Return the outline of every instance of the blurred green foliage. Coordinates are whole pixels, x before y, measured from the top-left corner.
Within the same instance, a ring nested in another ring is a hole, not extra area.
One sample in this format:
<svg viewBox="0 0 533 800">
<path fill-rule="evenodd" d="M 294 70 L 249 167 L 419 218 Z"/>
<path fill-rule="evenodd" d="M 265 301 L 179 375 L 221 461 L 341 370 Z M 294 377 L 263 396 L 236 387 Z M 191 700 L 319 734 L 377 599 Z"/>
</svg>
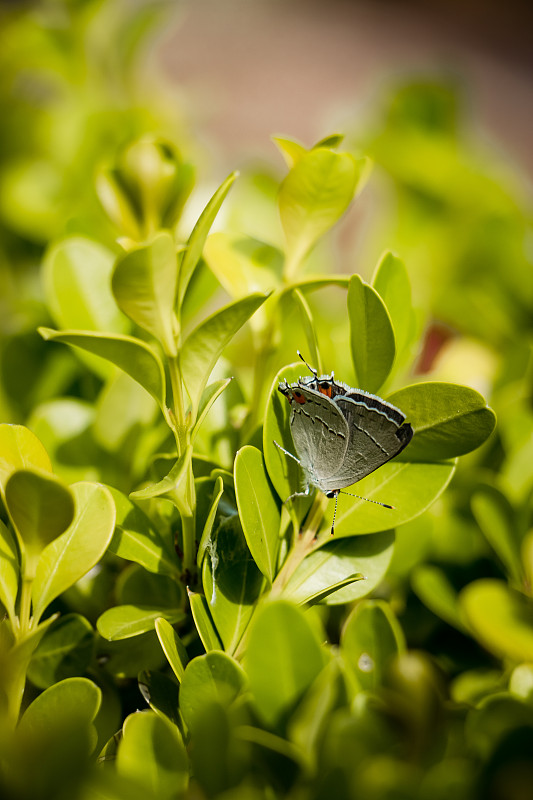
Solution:
<svg viewBox="0 0 533 800">
<path fill-rule="evenodd" d="M 0 42 L 2 129 L 0 133 L 0 416 L 0 435 L 0 599 L 5 613 L 0 628 L 0 787 L 8 798 L 281 798 L 364 797 L 370 800 L 527 797 L 533 776 L 533 580 L 531 336 L 533 285 L 530 203 L 512 169 L 467 134 L 461 89 L 449 82 L 411 82 L 390 93 L 376 120 L 347 141 L 335 134 L 309 149 L 289 139 L 275 139 L 287 165 L 285 177 L 261 170 L 222 182 L 190 230 L 183 232 L 183 213 L 194 185 L 192 149 L 176 106 L 170 114 L 163 85 L 141 77 L 144 48 L 172 11 L 172 3 L 50 2 L 22 7 L 3 6 Z M 330 536 L 332 505 L 322 496 L 283 502 L 299 487 L 300 469 L 275 448 L 274 439 L 293 452 L 286 406 L 276 389 L 280 379 L 296 380 L 304 368 L 292 362 L 298 346 L 322 372 L 322 363 L 351 384 L 384 394 L 408 415 L 416 435 L 401 457 L 357 483 L 358 494 L 395 503 L 395 513 L 349 497 L 340 499 L 334 540 Z M 379 208 L 356 242 L 330 232 L 355 200 Z M 341 260 L 359 263 L 364 278 L 325 269 Z M 228 224 L 213 233 L 212 226 L 224 202 Z"/>
</svg>

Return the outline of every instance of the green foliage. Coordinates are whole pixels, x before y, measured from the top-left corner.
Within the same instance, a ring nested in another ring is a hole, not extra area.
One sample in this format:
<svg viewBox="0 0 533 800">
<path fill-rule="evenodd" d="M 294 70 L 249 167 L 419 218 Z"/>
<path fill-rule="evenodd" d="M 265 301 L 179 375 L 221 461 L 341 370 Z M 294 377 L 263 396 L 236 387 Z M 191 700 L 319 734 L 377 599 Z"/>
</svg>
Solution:
<svg viewBox="0 0 533 800">
<path fill-rule="evenodd" d="M 517 240 L 527 231 L 526 218 L 504 190 L 461 152 L 454 96 L 443 87 L 414 86 L 395 95 L 382 129 L 367 137 L 368 152 L 392 177 L 401 210 L 397 238 L 382 236 L 363 274 L 330 273 L 332 231 L 367 179 L 369 162 L 334 133 L 310 148 L 284 137 L 275 138 L 288 168 L 270 196 L 282 223 L 277 237 L 259 212 L 252 231 L 213 230 L 222 206 L 237 217 L 265 206 L 265 198 L 237 198 L 237 173 L 227 176 L 187 232 L 184 211 L 193 186 L 193 167 L 146 116 L 130 125 L 108 153 L 104 128 L 77 170 L 94 193 L 94 204 L 74 203 L 67 227 L 60 222 L 68 205 L 68 164 L 34 149 L 0 176 L 7 195 L 0 205 L 2 224 L 47 246 L 41 262 L 44 314 L 29 315 L 28 330 L 41 332 L 22 388 L 12 385 L 0 434 L 0 745 L 0 787 L 17 798 L 265 798 L 391 798 L 487 797 L 511 775 L 517 797 L 531 777 L 525 757 L 533 735 L 532 611 L 533 551 L 530 345 L 531 281 Z M 307 373 L 295 356 L 298 346 L 312 366 L 369 392 L 378 392 L 405 413 L 415 435 L 404 451 L 339 497 L 332 538 L 333 501 L 317 491 L 298 497 L 305 479 L 294 455 L 289 407 L 277 386 Z M 478 353 L 502 345 L 480 393 L 477 365 L 452 358 L 445 369 L 432 351 L 439 330 L 433 319 L 458 327 L 451 351 L 475 342 Z M 68 4 L 82 42 L 111 4 Z M 39 156 L 41 189 L 32 200 L 26 187 Z M 62 184 L 62 204 L 46 209 L 46 199 Z M 65 56 L 57 50 L 56 67 L 68 86 Z M 20 15 L 21 31 L 37 34 L 27 15 Z M 8 385 L 7 344 L 0 354 Z"/>
</svg>

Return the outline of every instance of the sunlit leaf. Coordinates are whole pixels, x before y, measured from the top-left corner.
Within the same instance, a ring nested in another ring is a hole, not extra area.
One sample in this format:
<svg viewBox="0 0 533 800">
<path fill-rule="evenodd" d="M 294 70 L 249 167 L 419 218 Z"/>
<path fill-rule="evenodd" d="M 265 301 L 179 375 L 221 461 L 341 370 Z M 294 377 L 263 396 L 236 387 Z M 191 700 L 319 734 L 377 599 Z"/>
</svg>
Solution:
<svg viewBox="0 0 533 800">
<path fill-rule="evenodd" d="M 118 305 L 126 315 L 160 342 L 165 352 L 172 357 L 176 355 L 174 308 L 178 270 L 176 248 L 172 236 L 166 232 L 160 232 L 149 244 L 130 251 L 117 260 L 112 278 L 112 289 Z"/>
<path fill-rule="evenodd" d="M 366 283 L 357 275 L 353 275 L 350 281 L 348 292 L 348 311 L 350 322 L 351 350 L 356 376 L 357 385 L 366 391 L 377 392 L 388 377 L 394 361 L 396 349 L 393 327 L 387 308 L 376 290 Z"/>
</svg>

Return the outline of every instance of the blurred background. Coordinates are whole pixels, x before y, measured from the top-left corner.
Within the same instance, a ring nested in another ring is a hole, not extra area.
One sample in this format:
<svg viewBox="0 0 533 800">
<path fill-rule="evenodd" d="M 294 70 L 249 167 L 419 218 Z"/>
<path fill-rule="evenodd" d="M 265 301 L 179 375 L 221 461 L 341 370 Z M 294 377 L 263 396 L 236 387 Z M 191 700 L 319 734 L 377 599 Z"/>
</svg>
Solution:
<svg viewBox="0 0 533 800">
<path fill-rule="evenodd" d="M 308 147 L 332 132 L 345 134 L 344 148 L 370 157 L 375 165 L 366 187 L 335 232 L 330 247 L 310 260 L 310 269 L 359 272 L 368 280 L 383 250 L 393 249 L 407 261 L 417 304 L 429 310 L 426 340 L 417 367 L 422 372 L 439 367 L 439 376 L 468 383 L 490 394 L 494 384 L 524 373 L 528 362 L 533 302 L 531 214 L 533 87 L 530 12 L 527 1 L 465 2 L 269 0 L 49 0 L 35 3 L 0 3 L 0 118 L 0 324 L 1 416 L 8 421 L 24 421 L 35 406 L 64 391 L 90 396 L 92 387 L 72 387 L 80 378 L 70 354 L 50 356 L 34 329 L 49 320 L 50 311 L 43 294 L 41 263 L 52 243 L 67 235 L 85 235 L 116 251 L 117 230 L 103 210 L 96 189 L 98 172 L 114 163 L 123 148 L 146 134 L 172 143 L 184 162 L 195 165 L 195 187 L 179 224 L 185 239 L 206 200 L 229 171 L 239 168 L 241 176 L 217 223 L 277 245 L 283 241 L 274 198 L 286 168 L 270 137 L 276 134 L 296 138 Z"/>
</svg>

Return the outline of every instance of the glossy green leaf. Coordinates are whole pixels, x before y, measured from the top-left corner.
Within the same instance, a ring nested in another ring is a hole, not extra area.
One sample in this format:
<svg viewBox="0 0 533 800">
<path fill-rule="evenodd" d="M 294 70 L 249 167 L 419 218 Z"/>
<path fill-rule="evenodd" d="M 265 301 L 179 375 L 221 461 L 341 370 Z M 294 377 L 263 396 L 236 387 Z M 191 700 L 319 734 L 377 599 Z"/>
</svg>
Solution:
<svg viewBox="0 0 533 800">
<path fill-rule="evenodd" d="M 523 571 L 520 548 L 521 544 L 517 520 L 512 506 L 505 496 L 495 487 L 487 485 L 478 488 L 473 495 L 471 501 L 471 507 L 477 522 L 488 541 L 504 565 L 509 575 L 518 586 L 522 583 Z"/>
<path fill-rule="evenodd" d="M 163 715 L 182 732 L 183 728 L 179 707 L 179 683 L 169 675 L 157 671 L 142 669 L 138 676 L 138 682 L 139 690 L 145 700 L 153 711 L 160 715 Z"/>
<path fill-rule="evenodd" d="M 137 680 L 140 670 L 162 670 L 166 665 L 166 661 L 154 629 L 145 633 L 137 635 L 130 638 L 113 641 L 102 639 L 98 640 L 98 658 L 105 661 L 105 668 L 107 673 L 120 680 L 127 678 Z"/>
<path fill-rule="evenodd" d="M 11 621 L 13 622 L 15 617 L 15 607 L 18 591 L 20 571 L 19 555 L 16 542 L 11 532 L 1 520 L 0 523 L 0 602 L 6 610 Z"/>
<path fill-rule="evenodd" d="M 391 370 L 395 357 L 396 348 L 393 327 L 387 308 L 376 290 L 362 280 L 359 275 L 353 275 L 350 281 L 348 292 L 348 312 L 350 323 L 350 337 L 352 357 L 356 376 L 356 383 L 358 387 L 373 393 L 377 392 L 386 380 Z"/>
<path fill-rule="evenodd" d="M 104 638 L 110 641 L 115 641 L 130 638 L 155 629 L 155 620 L 161 617 L 172 623 L 181 622 L 186 618 L 184 612 L 178 608 L 166 608 L 159 605 L 154 606 L 148 605 L 137 605 L 128 604 L 115 606 L 107 610 L 98 618 L 97 629 Z"/>
<path fill-rule="evenodd" d="M 317 240 L 327 232 L 340 218 L 352 200 L 361 171 L 361 166 L 350 154 L 338 154 L 326 149 L 319 148 L 302 155 L 281 184 L 278 198 L 281 220 L 287 243 L 287 254 L 290 267 L 289 274 L 294 271 Z"/>
<path fill-rule="evenodd" d="M 410 279 L 403 261 L 396 255 L 391 252 L 386 252 L 379 261 L 371 283 L 385 304 L 393 327 L 397 355 L 401 354 L 412 341 L 416 327 L 415 315 L 412 307 Z"/>
<path fill-rule="evenodd" d="M 156 574 L 148 571 L 137 564 L 131 564 L 120 573 L 115 585 L 115 596 L 118 603 L 136 605 L 148 602 L 153 606 L 159 605 L 164 608 L 183 608 L 185 604 L 184 588 L 177 575 L 170 576 L 163 574 Z"/>
<path fill-rule="evenodd" d="M 57 331 L 41 327 L 38 331 L 44 339 L 63 342 L 95 354 L 119 367 L 148 391 L 163 410 L 165 406 L 166 388 L 163 366 L 160 358 L 150 347 L 139 339 L 127 336 L 98 334 L 88 331 Z"/>
<path fill-rule="evenodd" d="M 308 602 L 319 593 L 340 582 L 358 575 L 363 575 L 363 580 L 350 581 L 349 585 L 339 589 L 325 598 L 326 604 L 335 604 L 351 602 L 367 595 L 382 581 L 392 558 L 395 538 L 392 530 L 379 533 L 351 538 L 329 538 L 323 546 L 315 550 L 302 561 L 289 580 L 283 591 L 283 596 L 298 604 Z"/>
<path fill-rule="evenodd" d="M 206 239 L 223 202 L 235 180 L 238 176 L 238 172 L 232 172 L 213 195 L 200 216 L 193 229 L 187 243 L 187 248 L 184 253 L 179 269 L 178 284 L 178 308 L 181 308 L 187 287 L 201 256 Z"/>
<path fill-rule="evenodd" d="M 69 730 L 71 735 L 78 729 L 89 727 L 94 720 L 101 704 L 101 693 L 98 687 L 91 681 L 83 677 L 72 677 L 54 684 L 36 697 L 23 714 L 16 734 L 21 737 L 31 737 L 41 742 L 43 746 L 50 737 L 62 734 Z"/>
<path fill-rule="evenodd" d="M 200 569 L 206 551 L 210 545 L 212 529 L 214 524 L 219 503 L 224 491 L 223 478 L 219 475 L 216 479 L 215 485 L 213 491 L 212 499 L 206 519 L 203 528 L 198 546 L 197 559 L 197 565 Z"/>
<path fill-rule="evenodd" d="M 180 707 L 185 721 L 188 727 L 194 729 L 195 718 L 210 701 L 214 701 L 224 706 L 230 706 L 244 689 L 247 681 L 242 668 L 237 662 L 223 652 L 209 652 L 190 661 L 185 670 L 180 689 Z"/>
<path fill-rule="evenodd" d="M 204 596 L 198 593 L 188 591 L 192 616 L 201 641 L 206 651 L 221 650 L 223 649 L 221 641 L 210 614 L 207 602 Z"/>
<path fill-rule="evenodd" d="M 74 519 L 68 529 L 45 548 L 39 560 L 32 588 L 33 610 L 35 619 L 40 619 L 47 606 L 64 591 L 71 586 L 96 565 L 104 553 L 111 539 L 115 523 L 115 509 L 113 500 L 107 489 L 101 485 L 82 482 L 70 486 L 75 498 L 76 509 Z"/>
<path fill-rule="evenodd" d="M 125 559 L 135 562 L 151 572 L 175 576 L 179 575 L 181 567 L 170 534 L 165 537 L 149 518 L 135 503 L 113 487 L 107 487 L 111 493 L 116 509 L 116 525 L 112 540 L 109 545 L 109 551 Z"/>
<path fill-rule="evenodd" d="M 234 515 L 225 520 L 218 526 L 215 539 L 209 544 L 203 561 L 202 578 L 204 592 L 210 615 L 226 651 L 233 655 L 251 618 L 264 584 L 264 580 L 254 561 L 246 544 L 238 515 Z"/>
<path fill-rule="evenodd" d="M 380 600 L 363 600 L 353 609 L 344 626 L 341 637 L 341 653 L 363 689 L 374 690 L 383 683 L 384 676 L 392 659 L 405 650 L 405 641 L 403 632 L 388 603 Z"/>
<path fill-rule="evenodd" d="M 531 600 L 509 588 L 504 582 L 494 579 L 481 579 L 470 584 L 460 593 L 459 601 L 473 633 L 483 646 L 496 656 L 518 662 L 533 661 L 533 605 Z"/>
<path fill-rule="evenodd" d="M 165 656 L 176 677 L 180 683 L 183 678 L 184 672 L 189 660 L 187 652 L 183 643 L 171 624 L 164 617 L 160 617 L 155 620 L 155 629 Z"/>
<path fill-rule="evenodd" d="M 265 577 L 272 582 L 275 573 L 279 543 L 280 511 L 265 470 L 262 452 L 251 446 L 244 446 L 236 455 L 234 468 L 236 499 L 245 538 L 255 562 Z"/>
<path fill-rule="evenodd" d="M 34 653 L 28 669 L 28 676 L 34 685 L 42 689 L 67 678 L 84 675 L 92 660 L 94 653 L 94 644 L 95 634 L 89 622 L 79 614 L 67 614 L 54 621 L 39 643 Z"/>
<path fill-rule="evenodd" d="M 468 631 L 461 616 L 458 600 L 458 594 L 442 569 L 432 564 L 421 564 L 415 568 L 411 578 L 412 587 L 420 599 L 432 612 L 445 621 L 462 632 Z"/>
<path fill-rule="evenodd" d="M 215 233 L 209 236 L 205 244 L 204 255 L 207 264 L 222 286 L 232 298 L 238 299 L 254 292 L 269 292 L 280 285 L 283 268 L 283 255 L 278 249 L 255 238 L 225 231 Z"/>
<path fill-rule="evenodd" d="M 179 458 L 174 464 L 169 473 L 156 483 L 150 484 L 141 489 L 131 492 L 131 497 L 139 499 L 150 499 L 156 497 L 165 497 L 171 500 L 179 508 L 182 501 L 182 492 L 185 482 L 186 475 L 191 463 L 192 453 L 192 445 L 188 445 Z"/>
<path fill-rule="evenodd" d="M 112 278 L 112 287 L 118 306 L 126 315 L 160 342 L 166 354 L 170 356 L 176 356 L 174 304 L 177 285 L 177 273 L 178 269 L 176 247 L 172 236 L 166 232 L 160 232 L 149 244 L 127 252 L 117 260 Z"/>
<path fill-rule="evenodd" d="M 169 721 L 152 711 L 132 713 L 126 718 L 123 728 L 122 737 L 116 760 L 116 768 L 119 775 L 131 779 L 161 800 L 172 800 L 188 788 L 189 768 L 187 753 L 178 729 Z"/>
<path fill-rule="evenodd" d="M 199 431 L 200 427 L 207 416 L 212 406 L 225 389 L 229 386 L 233 379 L 231 376 L 230 378 L 218 380 L 209 385 L 203 390 L 199 405 L 197 418 L 191 433 L 191 441 L 193 443 Z"/>
<path fill-rule="evenodd" d="M 0 487 L 3 496 L 5 490 L 5 486 L 9 477 L 16 469 L 35 469 L 52 472 L 52 466 L 48 454 L 40 441 L 31 430 L 21 425 L 2 423 L 0 427 Z"/>
<path fill-rule="evenodd" d="M 266 299 L 265 295 L 256 293 L 228 305 L 217 311 L 201 323 L 198 327 L 194 329 L 184 342 L 180 356 L 180 363 L 184 382 L 193 407 L 196 411 L 201 396 L 210 374 L 223 350 L 237 332 Z"/>
<path fill-rule="evenodd" d="M 293 707 L 316 678 L 326 663 L 326 657 L 315 632 L 301 610 L 284 600 L 277 600 L 264 605 L 257 610 L 249 634 L 244 664 L 250 683 L 250 688 L 261 717 L 269 726 L 276 725 Z"/>
<path fill-rule="evenodd" d="M 442 382 L 422 382 L 404 388 L 390 395 L 387 399 L 405 413 L 414 430 L 414 436 L 411 442 L 399 456 L 400 460 L 419 461 L 436 461 L 460 456 L 477 448 L 488 438 L 495 426 L 495 415 L 478 392 L 468 387 Z"/>
<path fill-rule="evenodd" d="M 334 537 L 350 536 L 384 530 L 396 527 L 415 518 L 425 511 L 445 490 L 455 470 L 455 462 L 419 463 L 409 463 L 393 460 L 350 487 L 345 492 L 355 492 L 361 497 L 392 505 L 392 509 L 382 507 L 373 503 L 344 494 L 339 495 L 337 512 Z M 321 530 L 330 533 L 334 507 L 334 501 L 330 501 Z"/>
<path fill-rule="evenodd" d="M 59 479 L 47 472 L 27 469 L 20 469 L 10 475 L 5 488 L 5 501 L 8 512 L 23 545 L 25 557 L 25 576 L 30 579 L 34 577 L 39 558 L 44 548 L 60 536 L 70 525 L 75 514 L 74 498 L 71 491 Z"/>
</svg>

